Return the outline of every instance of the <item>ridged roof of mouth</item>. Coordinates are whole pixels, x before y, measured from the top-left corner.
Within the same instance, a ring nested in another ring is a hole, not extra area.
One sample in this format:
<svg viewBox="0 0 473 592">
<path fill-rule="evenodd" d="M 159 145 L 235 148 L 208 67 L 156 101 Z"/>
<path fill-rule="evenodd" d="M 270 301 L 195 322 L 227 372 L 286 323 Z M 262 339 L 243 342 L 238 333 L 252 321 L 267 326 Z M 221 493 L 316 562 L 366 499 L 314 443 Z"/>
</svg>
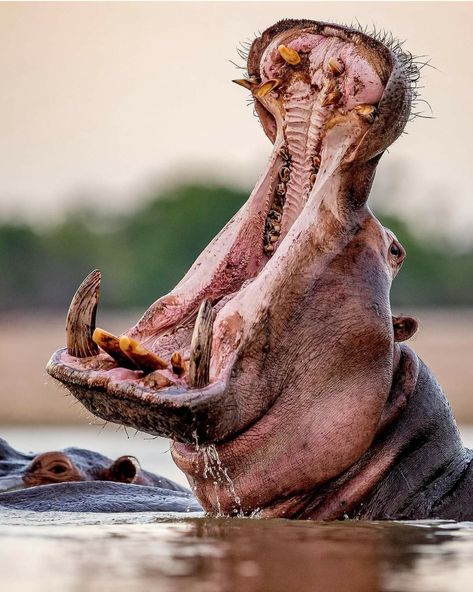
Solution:
<svg viewBox="0 0 473 592">
<path fill-rule="evenodd" d="M 266 132 L 275 145 L 267 168 L 247 202 L 207 248 L 174 290 L 154 303 L 132 329 L 120 337 L 94 327 L 101 273 L 95 271 L 86 278 L 72 301 L 67 322 L 67 349 L 54 353 L 47 372 L 64 383 L 93 413 L 111 421 L 126 423 L 145 431 L 190 442 L 202 417 L 208 426 L 208 437 L 220 438 L 246 421 L 240 414 L 223 428 L 217 403 L 225 394 L 234 363 L 251 338 L 252 319 L 261 312 L 258 303 L 277 291 L 277 282 L 289 262 L 300 233 L 308 225 L 315 224 L 318 207 L 332 208 L 335 220 L 339 214 L 335 202 L 325 199 L 331 177 L 349 162 L 375 159 L 401 132 L 408 118 L 412 92 L 407 69 L 387 47 L 360 32 L 312 21 L 284 21 L 265 31 L 252 45 L 248 57 L 248 78 L 238 82 L 251 92 Z M 238 401 L 226 400 L 225 405 L 238 407 Z"/>
</svg>

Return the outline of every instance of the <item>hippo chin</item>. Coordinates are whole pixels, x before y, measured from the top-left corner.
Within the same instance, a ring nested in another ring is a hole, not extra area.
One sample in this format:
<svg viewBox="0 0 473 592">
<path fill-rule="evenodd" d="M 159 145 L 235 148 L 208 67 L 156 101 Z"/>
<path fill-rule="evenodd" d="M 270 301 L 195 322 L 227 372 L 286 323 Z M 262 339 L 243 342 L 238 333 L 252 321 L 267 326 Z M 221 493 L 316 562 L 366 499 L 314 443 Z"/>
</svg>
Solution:
<svg viewBox="0 0 473 592">
<path fill-rule="evenodd" d="M 415 332 L 418 323 L 409 317 L 392 317 L 389 300 L 390 286 L 406 254 L 394 235 L 381 225 L 366 205 L 379 157 L 402 132 L 410 115 L 416 71 L 408 56 L 357 30 L 306 20 L 286 20 L 273 25 L 252 43 L 247 60 L 248 76 L 236 82 L 250 91 L 264 130 L 275 146 L 267 167 L 245 205 L 208 246 L 174 290 L 151 305 L 134 327 L 119 338 L 94 326 L 101 274 L 93 271 L 80 286 L 72 302 L 67 319 L 67 348 L 54 353 L 47 371 L 66 386 L 95 416 L 173 439 L 173 459 L 185 473 L 206 512 L 310 519 L 367 518 L 472 518 L 470 454 L 463 446 L 447 403 L 434 378 L 412 350 L 401 344 Z"/>
</svg>

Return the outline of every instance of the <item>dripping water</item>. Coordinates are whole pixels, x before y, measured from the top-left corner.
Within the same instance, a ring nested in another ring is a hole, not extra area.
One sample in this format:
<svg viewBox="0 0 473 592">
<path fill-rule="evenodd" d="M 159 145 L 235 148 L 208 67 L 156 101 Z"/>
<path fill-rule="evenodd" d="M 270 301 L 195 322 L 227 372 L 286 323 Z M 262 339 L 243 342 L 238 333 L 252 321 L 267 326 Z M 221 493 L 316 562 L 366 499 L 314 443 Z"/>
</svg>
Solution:
<svg viewBox="0 0 473 592">
<path fill-rule="evenodd" d="M 201 448 L 203 454 L 204 464 L 204 470 L 203 475 L 205 479 L 212 478 L 216 497 L 218 513 L 221 517 L 221 507 L 218 492 L 218 484 L 226 485 L 231 497 L 235 504 L 235 514 L 239 517 L 243 517 L 243 512 L 241 506 L 241 498 L 237 495 L 233 481 L 230 476 L 227 468 L 222 465 L 218 452 L 215 445 L 209 445 Z"/>
</svg>

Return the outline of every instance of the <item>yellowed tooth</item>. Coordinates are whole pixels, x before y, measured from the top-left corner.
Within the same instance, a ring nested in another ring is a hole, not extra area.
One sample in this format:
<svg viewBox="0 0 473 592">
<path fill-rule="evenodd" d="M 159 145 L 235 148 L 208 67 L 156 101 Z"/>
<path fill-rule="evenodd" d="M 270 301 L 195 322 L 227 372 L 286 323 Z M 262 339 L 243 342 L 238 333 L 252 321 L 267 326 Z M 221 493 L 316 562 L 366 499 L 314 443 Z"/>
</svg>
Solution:
<svg viewBox="0 0 473 592">
<path fill-rule="evenodd" d="M 159 389 L 167 387 L 171 385 L 172 383 L 168 378 L 162 375 L 158 370 L 147 375 L 143 380 L 144 386 L 151 388 Z"/>
<path fill-rule="evenodd" d="M 329 70 L 334 76 L 339 76 L 344 72 L 345 68 L 343 63 L 337 59 L 333 57 L 331 57 L 328 62 Z"/>
<path fill-rule="evenodd" d="M 287 183 L 290 179 L 290 169 L 287 167 L 283 166 L 279 171 L 279 178 L 282 182 L 286 182 Z"/>
<path fill-rule="evenodd" d="M 279 182 L 276 188 L 276 194 L 284 196 L 286 193 L 286 186 L 285 184 L 281 182 L 280 184 Z"/>
<path fill-rule="evenodd" d="M 249 90 L 252 90 L 257 83 L 254 79 L 233 79 L 232 82 L 245 88 Z"/>
<path fill-rule="evenodd" d="M 180 376 L 185 372 L 186 366 L 185 368 L 185 363 L 180 352 L 176 351 L 171 357 L 171 364 L 173 372 L 179 376 Z"/>
<path fill-rule="evenodd" d="M 278 51 L 281 56 L 285 61 L 287 63 L 294 66 L 300 63 L 301 59 L 300 55 L 297 51 L 282 44 L 278 46 Z"/>
<path fill-rule="evenodd" d="M 376 115 L 377 111 L 375 105 L 366 104 L 362 104 L 355 107 L 355 111 L 362 117 L 371 124 L 374 122 Z"/>
<path fill-rule="evenodd" d="M 327 94 L 322 103 L 322 107 L 324 107 L 338 103 L 342 95 L 340 90 L 337 85 L 333 91 Z"/>
<path fill-rule="evenodd" d="M 120 337 L 119 344 L 121 351 L 141 370 L 146 373 L 150 373 L 156 370 L 167 368 L 168 364 L 156 354 L 148 350 L 142 344 L 125 335 Z"/>
<path fill-rule="evenodd" d="M 103 350 L 108 354 L 122 367 L 136 370 L 137 366 L 124 354 L 120 348 L 119 342 L 119 338 L 112 334 L 100 328 L 96 328 L 92 335 L 92 340 Z"/>
<path fill-rule="evenodd" d="M 261 84 L 253 91 L 256 97 L 261 98 L 265 97 L 267 94 L 276 88 L 281 84 L 281 79 L 271 79 Z"/>
</svg>

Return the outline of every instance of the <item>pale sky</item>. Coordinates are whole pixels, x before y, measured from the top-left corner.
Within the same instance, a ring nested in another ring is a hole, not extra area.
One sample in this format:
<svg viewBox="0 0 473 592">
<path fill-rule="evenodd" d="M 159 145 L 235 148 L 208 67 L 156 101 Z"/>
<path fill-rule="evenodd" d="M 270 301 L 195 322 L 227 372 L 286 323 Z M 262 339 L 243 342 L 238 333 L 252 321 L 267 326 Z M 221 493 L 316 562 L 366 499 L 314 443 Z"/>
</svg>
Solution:
<svg viewBox="0 0 473 592">
<path fill-rule="evenodd" d="M 437 69 L 424 69 L 422 96 L 432 104 L 435 120 L 417 119 L 383 159 L 376 182 L 379 194 L 388 183 L 395 183 L 398 196 L 392 207 L 412 219 L 440 227 L 447 224 L 460 239 L 470 237 L 473 224 L 472 176 L 473 130 L 471 99 L 473 92 L 473 3 L 268 2 L 260 3 L 1 3 L 0 13 L 0 218 L 21 212 L 43 223 L 79 199 L 100 199 L 102 207 L 123 208 L 173 177 L 191 177 L 197 172 L 211 179 L 234 181 L 252 187 L 272 148 L 246 104 L 246 91 L 229 82 L 239 74 L 229 60 L 241 61 L 236 52 L 237 45 L 282 18 L 300 17 L 339 22 L 354 21 L 387 29 L 406 41 L 405 47 L 415 54 L 428 55 Z"/>
</svg>

